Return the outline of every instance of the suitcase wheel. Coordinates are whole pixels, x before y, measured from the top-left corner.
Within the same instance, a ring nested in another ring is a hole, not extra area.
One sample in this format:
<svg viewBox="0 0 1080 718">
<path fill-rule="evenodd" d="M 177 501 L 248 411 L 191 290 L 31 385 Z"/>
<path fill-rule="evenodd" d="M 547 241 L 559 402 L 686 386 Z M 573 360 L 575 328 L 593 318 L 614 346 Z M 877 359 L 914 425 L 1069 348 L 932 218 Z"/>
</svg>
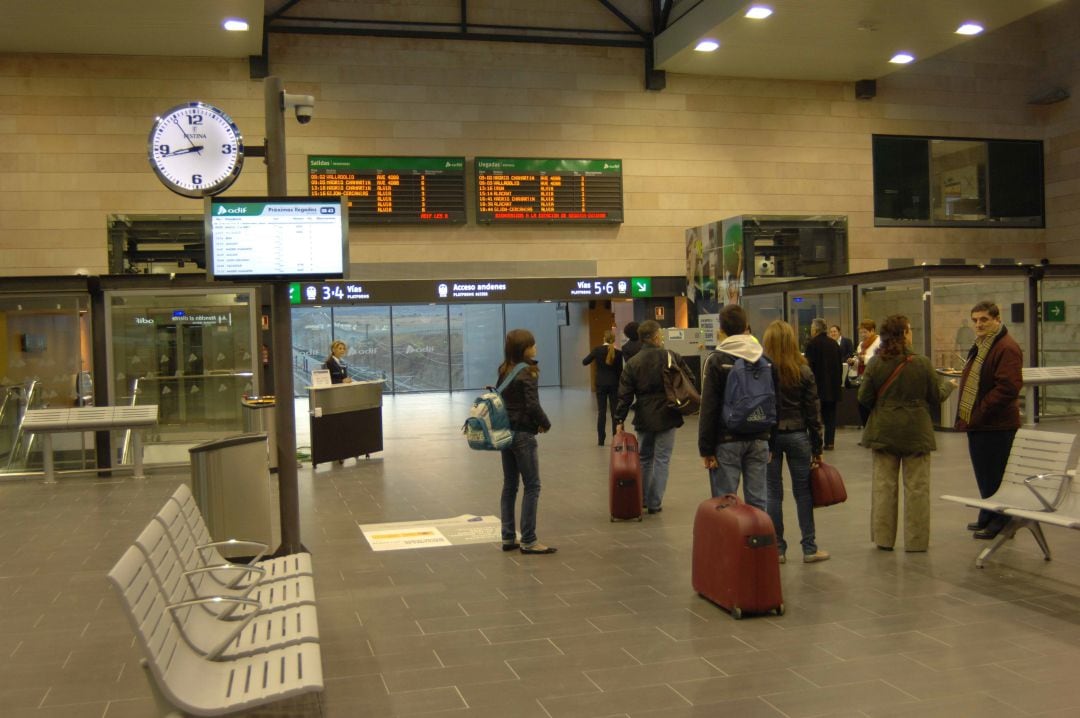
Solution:
<svg viewBox="0 0 1080 718">
<path fill-rule="evenodd" d="M 739 607 L 735 606 L 731 608 L 731 614 L 734 620 L 741 620 L 743 616 L 742 610 Z"/>
<path fill-rule="evenodd" d="M 643 516 L 639 515 L 637 519 L 638 522 L 642 522 L 643 520 Z"/>
<path fill-rule="evenodd" d="M 783 603 L 781 603 L 776 609 L 776 615 L 779 616 L 783 616 L 785 612 L 785 607 Z"/>
<path fill-rule="evenodd" d="M 614 516 L 610 516 L 610 522 L 615 522 L 616 520 Z"/>
</svg>

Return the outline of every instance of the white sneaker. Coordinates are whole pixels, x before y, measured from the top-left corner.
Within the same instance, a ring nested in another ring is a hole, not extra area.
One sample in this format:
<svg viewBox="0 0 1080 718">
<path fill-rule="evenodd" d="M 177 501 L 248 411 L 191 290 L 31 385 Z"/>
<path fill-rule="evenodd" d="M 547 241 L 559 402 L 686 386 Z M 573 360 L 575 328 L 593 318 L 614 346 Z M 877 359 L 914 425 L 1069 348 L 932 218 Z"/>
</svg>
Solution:
<svg viewBox="0 0 1080 718">
<path fill-rule="evenodd" d="M 814 563 L 829 560 L 830 556 L 828 552 L 819 549 L 819 550 L 812 554 L 804 554 L 803 559 L 804 563 Z"/>
</svg>

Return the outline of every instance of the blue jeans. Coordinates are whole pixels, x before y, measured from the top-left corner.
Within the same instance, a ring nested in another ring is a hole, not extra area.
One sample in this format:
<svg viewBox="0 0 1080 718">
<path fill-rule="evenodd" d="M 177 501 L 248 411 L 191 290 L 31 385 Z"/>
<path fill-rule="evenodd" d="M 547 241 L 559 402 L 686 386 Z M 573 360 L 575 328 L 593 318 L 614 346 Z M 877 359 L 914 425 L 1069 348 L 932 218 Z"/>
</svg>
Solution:
<svg viewBox="0 0 1080 718">
<path fill-rule="evenodd" d="M 782 555 L 788 546 L 784 540 L 782 460 L 786 456 L 802 539 L 801 543 L 804 554 L 812 554 L 817 552 L 813 506 L 809 477 L 811 458 L 810 442 L 806 431 L 777 432 L 772 458 L 767 467 L 767 511 L 773 522 L 777 536 L 778 548 Z"/>
<path fill-rule="evenodd" d="M 768 441 L 758 440 L 723 442 L 717 445 L 715 454 L 719 468 L 709 470 L 711 493 L 713 497 L 737 492 L 741 476 L 743 480 L 743 493 L 745 502 L 762 510 L 767 510 L 766 466 L 769 454 Z"/>
<path fill-rule="evenodd" d="M 670 459 L 674 448 L 676 427 L 662 432 L 638 432 L 639 452 L 642 471 L 642 482 L 646 507 L 653 510 L 661 508 L 668 480 Z"/>
<path fill-rule="evenodd" d="M 541 486 L 539 474 L 537 440 L 534 434 L 519 431 L 514 433 L 514 438 L 510 447 L 501 451 L 501 455 L 504 479 L 501 501 L 502 538 L 503 542 L 515 542 L 515 510 L 519 475 L 524 488 L 522 502 L 520 531 L 522 544 L 529 545 L 536 543 L 536 523 L 538 502 Z"/>
</svg>

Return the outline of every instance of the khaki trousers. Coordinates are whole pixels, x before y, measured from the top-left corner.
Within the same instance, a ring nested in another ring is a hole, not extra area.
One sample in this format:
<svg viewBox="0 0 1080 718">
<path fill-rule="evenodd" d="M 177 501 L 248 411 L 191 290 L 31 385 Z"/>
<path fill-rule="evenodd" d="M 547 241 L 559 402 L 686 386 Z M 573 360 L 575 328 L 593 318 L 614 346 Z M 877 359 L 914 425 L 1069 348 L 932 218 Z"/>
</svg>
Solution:
<svg viewBox="0 0 1080 718">
<path fill-rule="evenodd" d="M 903 471 L 904 497 L 904 543 L 906 551 L 926 551 L 928 547 L 930 510 L 929 495 L 930 473 L 930 453 L 899 456 L 885 451 L 873 450 L 873 463 L 871 525 L 871 541 L 880 546 L 892 548 L 896 540 L 898 508 L 898 486 L 901 467 Z"/>
</svg>

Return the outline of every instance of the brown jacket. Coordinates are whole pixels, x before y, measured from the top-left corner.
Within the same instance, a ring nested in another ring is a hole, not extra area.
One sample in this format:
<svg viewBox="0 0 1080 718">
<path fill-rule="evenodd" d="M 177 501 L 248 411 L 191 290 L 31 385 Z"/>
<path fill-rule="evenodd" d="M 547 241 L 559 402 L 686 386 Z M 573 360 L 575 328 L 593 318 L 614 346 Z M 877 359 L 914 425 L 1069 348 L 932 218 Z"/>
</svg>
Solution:
<svg viewBox="0 0 1080 718">
<path fill-rule="evenodd" d="M 1019 411 L 1019 396 L 1022 386 L 1022 375 L 1023 357 L 1021 349 L 1004 326 L 993 343 L 982 365 L 978 380 L 978 390 L 970 421 L 966 422 L 957 417 L 954 428 L 963 431 L 995 431 L 1017 429 L 1021 426 Z M 977 349 L 974 345 L 968 353 L 968 361 L 964 368 L 960 383 L 959 391 L 962 396 Z"/>
</svg>

